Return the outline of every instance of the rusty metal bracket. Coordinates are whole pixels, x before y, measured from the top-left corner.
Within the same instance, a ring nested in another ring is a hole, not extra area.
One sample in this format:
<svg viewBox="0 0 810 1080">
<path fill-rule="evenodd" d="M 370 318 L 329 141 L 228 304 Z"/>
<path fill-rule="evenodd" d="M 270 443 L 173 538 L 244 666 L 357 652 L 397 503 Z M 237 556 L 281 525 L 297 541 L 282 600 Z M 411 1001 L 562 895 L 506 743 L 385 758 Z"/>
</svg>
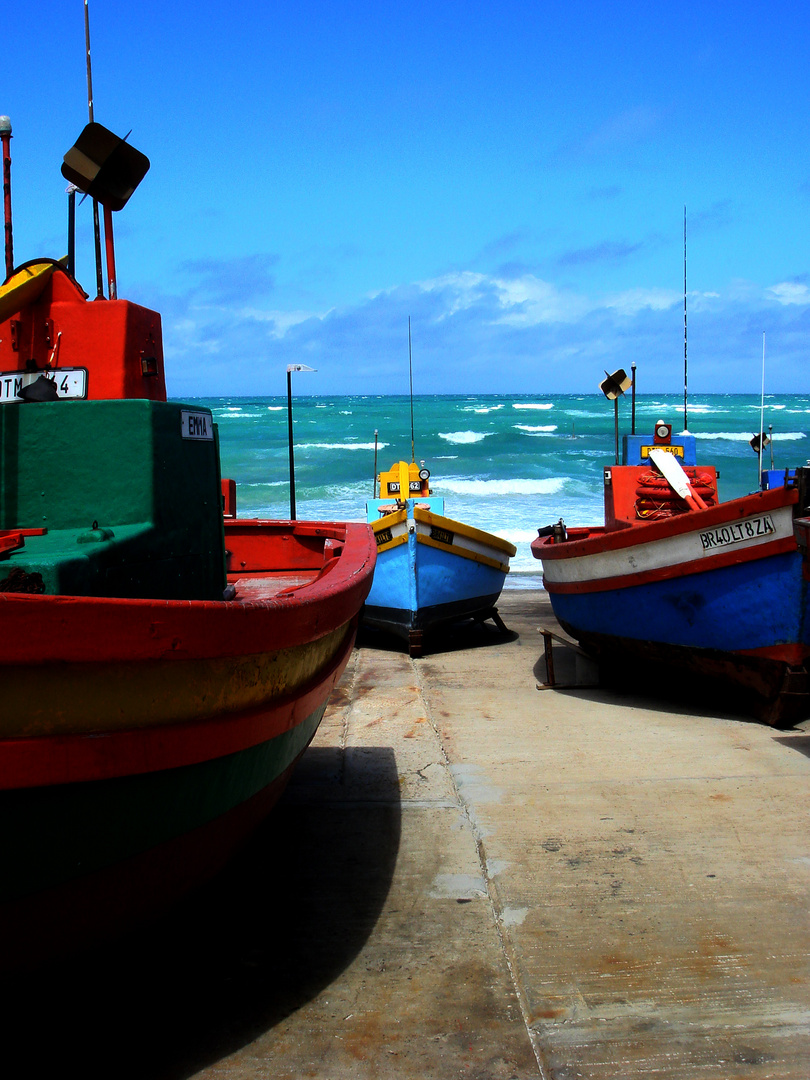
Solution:
<svg viewBox="0 0 810 1080">
<path fill-rule="evenodd" d="M 543 636 L 544 646 L 544 658 L 546 666 L 546 681 L 536 683 L 537 690 L 549 689 L 576 689 L 595 688 L 599 686 L 598 680 L 594 682 L 585 682 L 577 681 L 562 683 L 557 681 L 554 667 L 553 650 L 553 643 L 555 642 L 579 656 L 595 664 L 594 658 L 575 642 L 541 626 L 537 631 Z"/>
</svg>

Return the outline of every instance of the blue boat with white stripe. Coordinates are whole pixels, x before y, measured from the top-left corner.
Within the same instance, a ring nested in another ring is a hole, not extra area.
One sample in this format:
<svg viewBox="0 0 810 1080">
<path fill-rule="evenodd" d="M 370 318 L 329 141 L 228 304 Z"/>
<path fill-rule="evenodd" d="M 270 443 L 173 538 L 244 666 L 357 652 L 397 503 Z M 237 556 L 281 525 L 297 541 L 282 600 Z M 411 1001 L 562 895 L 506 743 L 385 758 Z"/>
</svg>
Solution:
<svg viewBox="0 0 810 1080">
<path fill-rule="evenodd" d="M 658 422 L 653 437 L 624 436 L 623 463 L 604 467 L 605 524 L 597 527 L 567 529 L 561 521 L 540 531 L 531 551 L 543 564 L 544 584 L 561 627 L 607 665 L 648 660 L 718 678 L 744 689 L 748 706 L 761 720 L 782 726 L 810 713 L 810 619 L 808 609 L 810 518 L 810 468 L 763 472 L 763 489 L 726 502 L 718 501 L 716 469 L 695 465 L 695 438 L 687 433 L 673 437 L 670 425 Z"/>
<path fill-rule="evenodd" d="M 373 581 L 363 614 L 364 624 L 395 633 L 407 641 L 411 657 L 421 655 L 424 633 L 439 624 L 470 618 L 493 619 L 502 627 L 496 607 L 516 547 L 501 538 L 444 516 L 444 499 L 431 494 L 428 469 L 401 460 L 379 476 L 380 496 L 367 504 L 367 520 L 373 529 L 377 545 L 377 562 Z"/>
</svg>

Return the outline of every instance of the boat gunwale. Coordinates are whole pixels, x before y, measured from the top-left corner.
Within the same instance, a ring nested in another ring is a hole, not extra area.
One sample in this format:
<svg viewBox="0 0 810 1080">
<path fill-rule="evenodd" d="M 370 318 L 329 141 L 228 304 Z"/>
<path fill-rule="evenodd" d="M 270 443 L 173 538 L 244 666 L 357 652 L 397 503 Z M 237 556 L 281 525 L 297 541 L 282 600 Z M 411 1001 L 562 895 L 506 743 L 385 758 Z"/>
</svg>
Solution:
<svg viewBox="0 0 810 1080">
<path fill-rule="evenodd" d="M 172 656 L 185 659 L 236 656 L 302 644 L 323 636 L 347 621 L 359 608 L 368 591 L 376 559 L 376 548 L 370 528 L 364 523 L 307 522 L 303 523 L 237 519 L 238 523 L 253 528 L 270 525 L 275 532 L 298 531 L 299 535 L 320 535 L 342 542 L 341 553 L 323 564 L 323 572 L 311 581 L 272 597 L 220 600 L 165 600 L 13 593 L 0 593 L 0 625 L 15 626 L 13 639 L 4 634 L 0 649 L 2 665 L 53 662 L 141 661 Z M 88 642 L 93 642 L 93 653 L 89 653 Z M 280 618 L 267 619 L 275 611 Z"/>
<path fill-rule="evenodd" d="M 587 536 L 555 543 L 552 536 L 537 537 L 531 544 L 533 555 L 539 559 L 560 560 L 609 552 L 670 538 L 683 534 L 717 527 L 733 516 L 740 518 L 798 504 L 798 491 L 794 488 L 778 488 L 766 491 L 754 492 L 703 510 L 692 510 L 677 516 L 658 521 L 627 522 L 624 526 L 607 530 L 604 525 L 591 527 Z"/>
</svg>

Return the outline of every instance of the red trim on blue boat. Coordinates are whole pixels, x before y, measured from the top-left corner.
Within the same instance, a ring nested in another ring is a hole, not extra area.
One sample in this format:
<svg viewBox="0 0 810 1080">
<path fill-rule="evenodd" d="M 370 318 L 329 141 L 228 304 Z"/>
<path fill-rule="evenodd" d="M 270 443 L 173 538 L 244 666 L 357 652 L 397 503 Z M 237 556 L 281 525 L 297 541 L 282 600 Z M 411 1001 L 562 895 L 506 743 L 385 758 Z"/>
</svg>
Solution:
<svg viewBox="0 0 810 1080">
<path fill-rule="evenodd" d="M 728 524 L 733 512 L 740 518 L 770 512 L 784 506 L 795 505 L 798 501 L 797 489 L 779 488 L 768 491 L 758 492 L 710 508 L 704 511 L 695 511 L 661 521 L 628 523 L 627 527 L 606 531 L 602 525 L 588 532 L 577 527 L 570 532 L 577 538 L 561 544 L 533 541 L 532 553 L 543 560 L 565 560 L 581 555 L 600 554 L 676 536 L 697 530 L 707 530 L 723 524 Z"/>
<path fill-rule="evenodd" d="M 736 650 L 734 655 L 756 657 L 776 661 L 792 666 L 802 666 L 810 657 L 810 645 L 797 643 L 787 643 L 778 645 L 768 646 L 754 649 Z"/>
<path fill-rule="evenodd" d="M 544 588 L 550 593 L 568 594 L 589 593 L 619 590 L 719 569 L 796 551 L 796 540 L 792 536 L 738 551 L 733 550 L 701 559 L 684 562 L 677 562 L 665 567 L 623 575 L 572 582 L 551 582 L 544 577 Z"/>
</svg>

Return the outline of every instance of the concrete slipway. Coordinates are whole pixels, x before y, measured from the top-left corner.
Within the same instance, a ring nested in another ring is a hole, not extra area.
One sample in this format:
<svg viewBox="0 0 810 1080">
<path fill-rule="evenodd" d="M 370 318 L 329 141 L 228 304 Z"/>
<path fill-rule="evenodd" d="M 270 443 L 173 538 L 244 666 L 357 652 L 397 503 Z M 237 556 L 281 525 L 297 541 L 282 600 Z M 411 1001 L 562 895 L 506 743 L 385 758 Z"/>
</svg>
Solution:
<svg viewBox="0 0 810 1080">
<path fill-rule="evenodd" d="M 164 922 L 119 947 L 54 974 L 45 985 L 28 980 L 6 991 L 2 1009 L 12 1075 L 45 1075 L 75 1063 L 84 1076 L 387 1080 L 391 1078 L 555 1078 L 792 1078 L 810 1077 L 810 834 L 810 723 L 779 733 L 688 694 L 622 695 L 610 689 L 536 690 L 543 645 L 536 628 L 555 625 L 543 592 L 510 592 L 498 605 L 511 634 L 477 626 L 417 661 L 363 637 L 318 734 L 275 816 L 231 870 Z"/>
</svg>

